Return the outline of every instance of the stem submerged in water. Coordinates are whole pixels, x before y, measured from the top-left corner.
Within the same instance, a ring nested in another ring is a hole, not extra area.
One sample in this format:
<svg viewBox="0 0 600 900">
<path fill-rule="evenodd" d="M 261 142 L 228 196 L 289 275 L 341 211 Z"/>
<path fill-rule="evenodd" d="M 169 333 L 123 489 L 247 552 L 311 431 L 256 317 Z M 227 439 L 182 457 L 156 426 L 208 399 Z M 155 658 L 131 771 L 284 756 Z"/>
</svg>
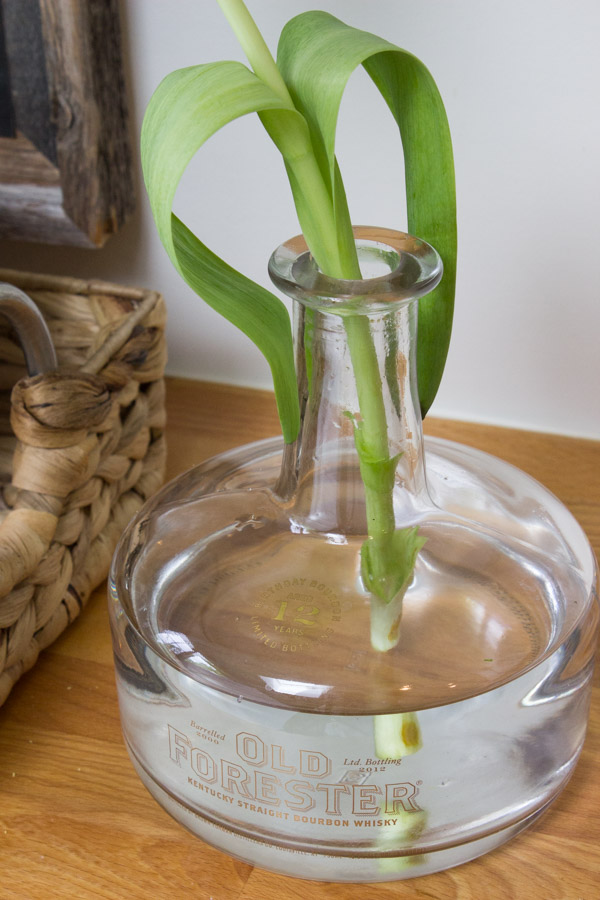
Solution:
<svg viewBox="0 0 600 900">
<path fill-rule="evenodd" d="M 380 759 L 395 759 L 418 752 L 422 745 L 420 730 L 416 714 L 410 712 L 399 714 L 383 714 L 374 717 L 374 731 L 376 754 Z"/>
</svg>

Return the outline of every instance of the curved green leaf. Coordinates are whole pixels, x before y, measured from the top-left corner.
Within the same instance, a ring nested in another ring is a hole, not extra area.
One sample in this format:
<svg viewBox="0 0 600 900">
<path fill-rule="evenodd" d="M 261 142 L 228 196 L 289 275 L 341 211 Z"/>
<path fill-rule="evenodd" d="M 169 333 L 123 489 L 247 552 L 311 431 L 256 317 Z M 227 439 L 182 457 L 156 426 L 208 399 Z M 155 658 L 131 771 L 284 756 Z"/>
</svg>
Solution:
<svg viewBox="0 0 600 900">
<path fill-rule="evenodd" d="M 419 392 L 423 414 L 429 409 L 439 386 L 449 346 L 454 300 L 456 265 L 456 213 L 453 158 L 449 129 L 442 101 L 432 76 L 417 58 L 379 37 L 350 27 L 328 13 L 314 11 L 298 15 L 285 26 L 279 42 L 277 62 L 295 105 L 307 121 L 321 172 L 331 189 L 337 215 L 343 218 L 348 214 L 345 199 L 338 196 L 341 183 L 335 163 L 335 133 L 341 98 L 350 75 L 362 63 L 382 94 L 398 123 L 404 152 L 407 189 L 408 225 L 410 232 L 436 246 L 444 264 L 444 276 L 439 287 L 419 303 L 418 372 Z M 337 234 L 345 233 L 341 226 Z"/>
<path fill-rule="evenodd" d="M 236 271 L 206 247 L 171 211 L 179 180 L 194 154 L 211 135 L 236 118 L 254 111 L 269 118 L 265 124 L 287 161 L 293 164 L 300 145 L 309 140 L 306 124 L 301 116 L 239 62 L 220 62 L 178 70 L 165 78 L 152 97 L 144 118 L 141 140 L 142 165 L 148 195 L 160 237 L 173 263 L 184 279 L 208 304 L 243 331 L 256 345 L 266 358 L 272 373 L 277 404 L 285 441 L 294 441 L 299 427 L 299 413 L 291 325 L 286 307 L 276 296 Z"/>
</svg>

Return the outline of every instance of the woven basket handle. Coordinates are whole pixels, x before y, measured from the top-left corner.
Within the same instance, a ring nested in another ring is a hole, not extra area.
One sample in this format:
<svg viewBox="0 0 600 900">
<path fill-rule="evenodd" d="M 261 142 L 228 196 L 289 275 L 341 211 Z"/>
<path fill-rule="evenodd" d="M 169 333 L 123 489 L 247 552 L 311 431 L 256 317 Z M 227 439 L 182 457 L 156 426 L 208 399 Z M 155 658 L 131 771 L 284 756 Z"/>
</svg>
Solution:
<svg viewBox="0 0 600 900">
<path fill-rule="evenodd" d="M 29 377 L 46 373 L 57 369 L 57 359 L 51 336 L 45 320 L 37 307 L 29 297 L 21 290 L 11 285 L 4 283 L 0 283 L 0 313 L 6 317 L 16 331 L 24 353 Z"/>
</svg>

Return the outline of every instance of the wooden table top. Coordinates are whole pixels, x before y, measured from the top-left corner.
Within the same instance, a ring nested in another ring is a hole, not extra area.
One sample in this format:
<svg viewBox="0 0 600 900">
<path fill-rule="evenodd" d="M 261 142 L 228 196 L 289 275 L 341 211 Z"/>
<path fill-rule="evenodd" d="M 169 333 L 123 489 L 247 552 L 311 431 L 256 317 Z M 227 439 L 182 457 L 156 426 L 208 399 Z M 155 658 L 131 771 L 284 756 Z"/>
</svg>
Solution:
<svg viewBox="0 0 600 900">
<path fill-rule="evenodd" d="M 437 900 L 593 900 L 600 897 L 600 686 L 596 677 L 589 730 L 581 760 L 567 788 L 545 816 L 507 845 L 476 861 L 442 873 L 401 882 L 366 885 L 327 884 L 283 878 L 233 860 L 187 833 L 156 804 L 136 777 L 121 739 L 104 587 L 95 592 L 81 616 L 18 683 L 0 711 L 0 900 L 141 900 L 169 898 L 196 900 L 391 900 L 395 898 L 433 898 Z M 475 446 L 512 462 L 547 485 L 574 512 L 600 557 L 600 443 L 596 442 L 486 426 L 427 419 L 426 432 Z M 169 478 L 203 459 L 240 443 L 279 433 L 272 394 L 169 378 L 168 385 Z"/>
</svg>

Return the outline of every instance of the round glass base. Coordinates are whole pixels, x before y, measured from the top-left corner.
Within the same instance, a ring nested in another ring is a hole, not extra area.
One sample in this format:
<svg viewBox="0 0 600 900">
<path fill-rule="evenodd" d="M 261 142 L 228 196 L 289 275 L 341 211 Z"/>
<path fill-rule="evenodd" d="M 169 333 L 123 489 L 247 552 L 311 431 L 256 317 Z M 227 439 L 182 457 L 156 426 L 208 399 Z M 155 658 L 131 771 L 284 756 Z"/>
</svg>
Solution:
<svg viewBox="0 0 600 900">
<path fill-rule="evenodd" d="M 288 848 L 271 841 L 259 840 L 246 833 L 239 833 L 209 820 L 167 792 L 145 770 L 128 747 L 132 762 L 142 782 L 164 810 L 193 834 L 212 846 L 241 861 L 281 875 L 322 882 L 363 883 L 394 881 L 428 875 L 463 864 L 496 849 L 534 823 L 546 810 L 553 798 L 542 808 L 513 824 L 499 830 L 454 846 L 438 847 L 416 853 L 398 853 L 388 850 L 378 855 L 376 849 L 370 856 L 353 856 L 351 848 L 342 853 L 311 852 Z"/>
<path fill-rule="evenodd" d="M 534 820 L 560 792 L 574 768 L 585 736 L 598 619 L 594 557 L 581 528 L 560 502 L 526 474 L 484 453 L 431 438 L 425 444 L 431 504 L 413 511 L 420 533 L 427 537 L 406 596 L 397 644 L 385 653 L 372 648 L 369 599 L 360 583 L 360 547 L 365 535 L 318 532 L 273 493 L 281 458 L 281 443 L 269 441 L 237 449 L 205 463 L 165 487 L 133 522 L 121 540 L 111 571 L 111 617 L 123 731 L 136 769 L 153 795 L 179 821 L 208 842 L 245 861 L 282 873 L 325 880 L 359 882 L 406 878 L 457 865 L 498 846 Z M 406 752 L 390 752 L 395 732 L 403 734 Z"/>
</svg>

